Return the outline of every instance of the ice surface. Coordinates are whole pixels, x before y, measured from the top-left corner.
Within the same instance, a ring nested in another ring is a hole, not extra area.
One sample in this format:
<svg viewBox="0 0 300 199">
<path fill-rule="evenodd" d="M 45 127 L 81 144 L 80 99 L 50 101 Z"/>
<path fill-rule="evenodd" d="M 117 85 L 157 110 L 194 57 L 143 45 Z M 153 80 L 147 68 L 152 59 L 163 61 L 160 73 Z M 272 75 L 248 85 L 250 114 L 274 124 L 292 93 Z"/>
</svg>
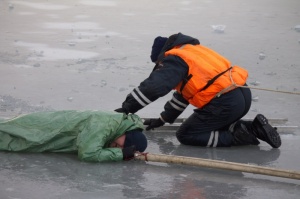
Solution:
<svg viewBox="0 0 300 199">
<path fill-rule="evenodd" d="M 150 53 L 153 40 L 156 36 L 167 36 L 180 32 L 198 38 L 202 44 L 216 50 L 228 58 L 232 64 L 242 66 L 249 71 L 249 86 L 296 92 L 300 90 L 300 39 L 299 34 L 300 0 L 255 0 L 247 1 L 225 0 L 214 1 L 208 0 L 173 0 L 148 1 L 94 0 L 48 0 L 7 1 L 0 1 L 0 118 L 8 118 L 31 112 L 50 110 L 74 109 L 79 110 L 94 109 L 112 110 L 119 108 L 128 93 L 150 74 L 154 65 L 150 60 Z M 300 194 L 299 181 L 244 173 L 176 165 L 133 161 L 116 163 L 96 164 L 79 162 L 76 155 L 52 154 L 25 154 L 0 152 L 0 199 L 23 198 L 37 199 L 128 198 L 276 198 L 298 199 Z M 257 147 L 236 147 L 220 149 L 192 147 L 180 145 L 173 133 L 146 133 L 149 140 L 148 152 L 206 158 L 296 170 L 300 170 L 299 152 L 300 138 L 298 130 L 282 136 L 282 147 L 275 151 L 263 142 Z M 287 125 L 300 126 L 300 96 L 252 89 L 253 99 L 252 107 L 245 118 L 254 118 L 256 114 L 262 113 L 269 118 L 288 118 Z M 171 93 L 137 112 L 143 117 L 158 117 L 166 101 L 171 98 Z M 180 117 L 187 117 L 194 111 L 191 105 Z"/>
<path fill-rule="evenodd" d="M 297 25 L 293 28 L 298 32 L 300 32 L 300 25 Z"/>
<path fill-rule="evenodd" d="M 219 33 L 224 33 L 226 26 L 227 25 L 212 25 L 211 27 L 213 28 L 214 32 Z"/>
<path fill-rule="evenodd" d="M 260 60 L 264 60 L 266 56 L 262 51 L 260 54 L 259 52 L 259 58 Z"/>
</svg>

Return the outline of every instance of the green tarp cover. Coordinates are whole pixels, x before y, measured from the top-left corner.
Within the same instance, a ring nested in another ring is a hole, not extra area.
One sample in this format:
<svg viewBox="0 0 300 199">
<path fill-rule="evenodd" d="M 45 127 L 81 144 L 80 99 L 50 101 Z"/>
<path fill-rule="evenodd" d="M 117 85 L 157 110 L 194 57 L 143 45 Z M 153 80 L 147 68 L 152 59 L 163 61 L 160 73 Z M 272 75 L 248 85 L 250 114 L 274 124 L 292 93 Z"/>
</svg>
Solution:
<svg viewBox="0 0 300 199">
<path fill-rule="evenodd" d="M 122 113 L 102 111 L 80 111 L 68 110 L 66 111 L 42 112 L 28 114 L 4 121 L 0 121 L 0 151 L 43 152 L 61 152 L 78 153 L 79 159 L 86 161 L 100 162 L 109 161 L 118 161 L 123 159 L 122 151 L 118 148 L 109 148 L 108 145 L 117 138 L 129 130 L 140 128 L 143 129 L 143 125 L 142 121 L 137 115 L 133 114 L 126 115 Z"/>
</svg>

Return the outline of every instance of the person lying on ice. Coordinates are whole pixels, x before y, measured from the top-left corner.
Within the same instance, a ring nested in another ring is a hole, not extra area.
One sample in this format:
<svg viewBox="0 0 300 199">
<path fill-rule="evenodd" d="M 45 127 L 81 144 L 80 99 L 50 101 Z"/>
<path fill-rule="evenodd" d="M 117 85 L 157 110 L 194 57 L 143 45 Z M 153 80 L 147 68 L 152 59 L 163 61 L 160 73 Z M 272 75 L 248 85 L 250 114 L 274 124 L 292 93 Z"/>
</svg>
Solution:
<svg viewBox="0 0 300 199">
<path fill-rule="evenodd" d="M 198 39 L 180 33 L 169 36 L 169 38 L 161 37 L 156 37 L 152 47 L 151 60 L 156 64 L 150 76 L 142 82 L 128 94 L 121 108 L 116 109 L 115 111 L 126 113 L 135 113 L 142 108 L 175 89 L 172 99 L 166 103 L 163 111 L 158 119 L 149 119 L 144 122 L 148 130 L 162 126 L 167 122 L 172 123 L 186 108 L 190 103 L 196 107 L 193 114 L 183 122 L 176 133 L 177 138 L 181 144 L 190 145 L 212 147 L 226 147 L 236 145 L 257 145 L 260 143 L 258 139 L 265 141 L 273 147 L 277 148 L 281 146 L 281 139 L 275 128 L 270 125 L 266 117 L 259 113 L 252 122 L 240 120 L 250 109 L 252 97 L 251 92 L 249 88 L 238 86 L 246 86 L 246 81 L 248 76 L 248 72 L 239 66 L 233 65 L 227 59 L 216 52 L 200 44 Z"/>
<path fill-rule="evenodd" d="M 135 151 L 144 152 L 147 146 L 147 140 L 145 136 L 142 132 L 144 127 L 140 118 L 136 115 L 132 114 L 128 115 L 115 112 L 95 111 L 79 111 L 70 110 L 66 111 L 40 112 L 20 116 L 9 120 L 0 121 L 0 151 L 29 152 L 49 152 L 78 153 L 78 158 L 83 161 L 100 162 L 127 160 L 133 158 Z"/>
</svg>

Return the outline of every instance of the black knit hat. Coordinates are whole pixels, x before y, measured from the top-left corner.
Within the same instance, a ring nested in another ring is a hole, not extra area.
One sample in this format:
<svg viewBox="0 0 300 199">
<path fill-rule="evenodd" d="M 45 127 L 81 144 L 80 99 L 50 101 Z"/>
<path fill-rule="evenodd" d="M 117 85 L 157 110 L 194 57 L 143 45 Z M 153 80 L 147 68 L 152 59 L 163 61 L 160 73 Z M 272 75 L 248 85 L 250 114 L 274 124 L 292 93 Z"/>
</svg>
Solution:
<svg viewBox="0 0 300 199">
<path fill-rule="evenodd" d="M 134 145 L 135 146 L 135 150 L 140 152 L 144 152 L 147 147 L 147 139 L 145 135 L 143 134 L 141 129 L 134 129 L 136 130 L 127 131 L 125 134 L 126 136 L 124 144 L 124 148 L 126 148 Z"/>
<path fill-rule="evenodd" d="M 169 38 L 159 36 L 155 38 L 154 41 L 152 48 L 151 54 L 150 59 L 151 57 L 152 62 L 156 62 L 161 51 L 163 47 L 168 39 Z"/>
</svg>

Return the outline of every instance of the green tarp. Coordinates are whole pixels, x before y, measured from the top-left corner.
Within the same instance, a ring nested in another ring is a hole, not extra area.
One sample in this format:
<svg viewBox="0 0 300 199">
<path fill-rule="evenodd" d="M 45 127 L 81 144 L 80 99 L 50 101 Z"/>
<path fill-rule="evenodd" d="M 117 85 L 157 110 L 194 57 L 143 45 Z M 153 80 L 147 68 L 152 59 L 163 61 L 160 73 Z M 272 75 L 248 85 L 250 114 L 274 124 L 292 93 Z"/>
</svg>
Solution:
<svg viewBox="0 0 300 199">
<path fill-rule="evenodd" d="M 42 112 L 28 114 L 4 121 L 0 121 L 0 151 L 43 152 L 61 152 L 78 153 L 79 159 L 87 161 L 101 162 L 108 161 L 116 161 L 124 159 L 120 148 L 108 148 L 108 144 L 129 130 L 140 128 L 143 129 L 143 124 L 141 120 L 137 115 L 131 114 L 127 115 L 122 113 L 102 111 L 80 111 L 68 110 L 66 111 Z"/>
</svg>

